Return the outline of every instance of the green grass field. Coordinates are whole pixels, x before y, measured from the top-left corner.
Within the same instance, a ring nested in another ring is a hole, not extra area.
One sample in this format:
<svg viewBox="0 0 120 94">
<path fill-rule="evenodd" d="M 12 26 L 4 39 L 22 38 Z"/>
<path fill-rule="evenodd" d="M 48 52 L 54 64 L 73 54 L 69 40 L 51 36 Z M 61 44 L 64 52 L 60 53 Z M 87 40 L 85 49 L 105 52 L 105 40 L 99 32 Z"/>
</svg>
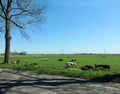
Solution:
<svg viewBox="0 0 120 94">
<path fill-rule="evenodd" d="M 0 67 L 3 68 L 8 68 L 20 70 L 26 71 L 27 70 L 39 73 L 40 74 L 47 74 L 60 75 L 72 77 L 88 78 L 91 79 L 100 79 L 105 78 L 103 79 L 113 81 L 120 82 L 120 56 L 116 55 L 109 55 L 105 57 L 104 57 L 101 55 L 47 55 L 31 56 L 25 55 L 27 56 L 13 56 L 11 57 L 11 61 L 21 60 L 19 64 L 0 64 Z M 90 65 L 94 66 L 96 64 L 107 64 L 111 66 L 111 70 L 109 71 L 102 70 L 94 71 L 86 70 L 86 71 L 79 69 L 85 65 Z M 75 64 L 76 63 L 77 65 L 73 68 L 66 68 L 66 67 L 65 63 L 69 62 L 72 58 L 76 58 Z M 3 57 L 0 57 L 0 62 L 4 61 L 3 60 Z M 58 61 L 61 57 L 64 60 L 62 61 Z M 48 60 L 44 60 L 44 58 L 48 58 Z M 32 64 L 34 63 L 38 63 L 36 65 Z"/>
</svg>

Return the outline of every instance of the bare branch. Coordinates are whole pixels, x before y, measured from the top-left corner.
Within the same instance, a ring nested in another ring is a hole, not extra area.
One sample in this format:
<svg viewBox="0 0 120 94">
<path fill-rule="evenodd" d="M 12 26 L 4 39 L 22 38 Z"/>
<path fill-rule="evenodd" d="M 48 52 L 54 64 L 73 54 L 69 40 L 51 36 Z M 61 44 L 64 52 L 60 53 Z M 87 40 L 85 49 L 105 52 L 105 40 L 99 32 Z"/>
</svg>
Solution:
<svg viewBox="0 0 120 94">
<path fill-rule="evenodd" d="M 25 25 L 34 23 L 41 22 L 43 20 L 41 19 L 32 19 L 23 24 Z"/>
<path fill-rule="evenodd" d="M 34 1 L 30 0 L 21 0 L 23 1 L 19 0 L 7 0 L 7 3 L 5 3 L 7 9 L 6 10 L 3 4 L 2 0 L 0 0 L 0 3 L 1 9 L 4 13 L 4 15 L 6 11 L 6 13 L 9 12 L 10 12 L 9 18 L 6 19 L 9 19 L 11 23 L 18 27 L 23 29 L 23 26 L 34 23 L 42 22 L 43 18 L 41 16 L 43 15 L 41 15 L 43 11 L 44 9 L 45 11 L 46 6 L 39 7 L 37 6 L 33 6 Z M 7 18 L 2 14 L 0 12 L 0 17 L 4 19 Z M 20 18 L 20 20 L 16 20 L 18 19 Z M 13 4 L 13 6 L 10 5 Z"/>
<path fill-rule="evenodd" d="M 24 39 L 29 40 L 30 36 L 22 29 L 20 29 L 20 32 L 23 38 L 26 38 Z"/>
<path fill-rule="evenodd" d="M 0 13 L 0 18 L 1 16 L 4 20 L 6 18 L 1 14 Z"/>
<path fill-rule="evenodd" d="M 22 14 L 20 13 L 16 14 L 12 15 L 11 14 L 10 19 L 15 16 L 20 16 Z"/>
<path fill-rule="evenodd" d="M 0 32 L 4 32 L 4 26 L 1 26 L 0 28 Z"/>
<path fill-rule="evenodd" d="M 0 0 L 0 4 L 2 11 L 4 14 L 5 16 L 5 8 L 3 4 L 2 0 Z"/>
<path fill-rule="evenodd" d="M 20 25 L 14 21 L 10 19 L 9 19 L 13 24 L 20 28 L 22 28 L 24 27 Z M 0 18 L 1 16 L 4 20 L 6 18 L 4 16 L 0 14 Z"/>
<path fill-rule="evenodd" d="M 7 4 L 7 8 L 6 12 L 8 13 L 10 10 L 12 2 L 12 0 L 8 0 Z"/>
<path fill-rule="evenodd" d="M 20 25 L 14 21 L 10 19 L 11 22 L 15 25 L 20 28 L 22 28 L 24 27 Z"/>
</svg>

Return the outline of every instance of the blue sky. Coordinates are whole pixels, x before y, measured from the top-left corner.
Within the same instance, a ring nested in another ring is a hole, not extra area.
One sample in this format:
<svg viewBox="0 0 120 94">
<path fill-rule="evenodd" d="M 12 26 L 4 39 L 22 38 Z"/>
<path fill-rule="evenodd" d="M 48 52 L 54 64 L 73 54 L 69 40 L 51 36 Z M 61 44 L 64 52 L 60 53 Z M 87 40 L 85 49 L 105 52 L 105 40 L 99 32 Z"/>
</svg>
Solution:
<svg viewBox="0 0 120 94">
<path fill-rule="evenodd" d="M 48 7 L 45 13 L 46 20 L 44 24 L 41 25 L 42 29 L 37 30 L 41 32 L 30 32 L 28 33 L 31 37 L 29 41 L 26 40 L 19 35 L 19 33 L 13 32 L 12 33 L 13 39 L 12 37 L 11 44 L 11 51 L 25 51 L 28 53 L 103 53 L 105 49 L 106 53 L 120 53 L 120 0 L 48 0 Z M 4 37 L 1 36 L 0 38 L 3 42 L 0 42 L 0 53 L 5 51 L 4 50 Z"/>
</svg>

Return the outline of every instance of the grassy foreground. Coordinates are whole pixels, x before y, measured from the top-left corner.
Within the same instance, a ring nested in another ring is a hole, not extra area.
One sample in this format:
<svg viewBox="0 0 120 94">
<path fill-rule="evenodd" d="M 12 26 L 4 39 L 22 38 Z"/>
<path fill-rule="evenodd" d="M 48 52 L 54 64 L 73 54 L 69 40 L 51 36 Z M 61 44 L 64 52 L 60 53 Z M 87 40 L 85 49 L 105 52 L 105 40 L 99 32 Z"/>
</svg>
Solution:
<svg viewBox="0 0 120 94">
<path fill-rule="evenodd" d="M 120 56 L 118 55 L 109 55 L 105 57 L 104 57 L 101 55 L 45 55 L 33 56 L 29 56 L 25 55 L 27 56 L 13 56 L 11 57 L 11 61 L 13 62 L 17 60 L 20 60 L 20 63 L 18 64 L 0 64 L 0 68 L 7 68 L 21 70 L 25 71 L 27 70 L 41 74 L 46 74 L 61 75 L 65 76 L 74 77 L 87 78 L 96 80 L 101 81 L 109 81 L 120 82 Z M 84 71 L 79 68 L 83 67 L 85 65 L 90 65 L 94 66 L 96 64 L 107 64 L 111 66 L 111 70 L 109 71 L 102 70 L 96 71 Z M 75 64 L 76 63 L 77 65 L 73 68 L 66 68 L 66 67 L 65 63 L 69 62 L 72 58 L 76 58 Z M 0 62 L 4 61 L 3 60 L 3 57 L 0 57 Z M 58 61 L 58 59 L 63 59 L 63 61 Z M 45 59 L 47 58 L 48 60 Z"/>
</svg>

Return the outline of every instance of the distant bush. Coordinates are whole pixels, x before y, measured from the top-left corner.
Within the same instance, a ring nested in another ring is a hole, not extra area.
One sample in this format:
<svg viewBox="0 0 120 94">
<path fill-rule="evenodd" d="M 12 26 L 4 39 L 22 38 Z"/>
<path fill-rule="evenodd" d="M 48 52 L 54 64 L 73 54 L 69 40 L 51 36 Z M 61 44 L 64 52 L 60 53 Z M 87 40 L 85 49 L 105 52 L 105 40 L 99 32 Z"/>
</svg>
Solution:
<svg viewBox="0 0 120 94">
<path fill-rule="evenodd" d="M 59 60 L 58 58 L 58 61 L 62 61 L 64 60 L 60 58 Z"/>
<path fill-rule="evenodd" d="M 27 52 L 23 51 L 24 52 L 20 52 L 19 55 L 27 55 Z"/>
</svg>

